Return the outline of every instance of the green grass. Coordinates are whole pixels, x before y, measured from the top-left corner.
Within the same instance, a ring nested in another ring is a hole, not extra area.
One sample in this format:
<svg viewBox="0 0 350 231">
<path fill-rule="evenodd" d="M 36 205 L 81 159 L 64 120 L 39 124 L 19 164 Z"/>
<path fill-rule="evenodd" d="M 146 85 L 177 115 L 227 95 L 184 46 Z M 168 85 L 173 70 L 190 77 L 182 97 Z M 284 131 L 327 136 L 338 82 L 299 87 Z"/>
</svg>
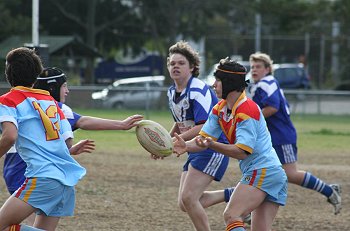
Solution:
<svg viewBox="0 0 350 231">
<path fill-rule="evenodd" d="M 135 151 L 140 149 L 139 145 L 136 138 L 134 129 L 127 131 L 84 131 L 80 129 L 75 132 L 76 140 L 88 138 L 96 141 L 97 150 L 102 152 L 105 147 L 116 151 L 126 149 L 129 151 Z M 144 111 L 130 110 L 117 110 L 83 109 L 77 109 L 76 112 L 82 115 L 92 116 L 104 118 L 123 120 L 129 116 L 135 114 L 139 114 L 143 115 L 146 119 L 150 119 L 155 121 L 163 125 L 166 129 L 170 130 L 173 123 L 173 120 L 169 111 L 166 110 L 162 111 L 156 111 L 150 112 L 146 115 Z"/>
<path fill-rule="evenodd" d="M 292 120 L 298 132 L 298 147 L 299 153 L 304 153 L 312 155 L 319 153 L 344 153 L 348 152 L 348 148 L 350 132 L 350 117 L 348 116 L 306 115 L 293 115 Z M 134 129 L 127 131 L 101 131 L 95 132 L 79 130 L 75 132 L 76 138 L 81 139 L 87 138 L 94 139 L 97 145 L 97 150 L 102 151 L 106 148 L 114 150 L 121 150 L 126 149 L 130 151 L 135 151 L 140 149 L 135 134 Z M 130 110 L 120 110 L 82 109 L 78 109 L 75 111 L 83 115 L 95 116 L 104 118 L 119 119 L 121 120 L 133 114 L 141 114 L 145 116 L 145 119 L 151 119 L 161 124 L 170 131 L 173 121 L 172 116 L 168 110 L 160 111 L 154 111 L 150 112 L 146 115 L 144 111 Z"/>
</svg>

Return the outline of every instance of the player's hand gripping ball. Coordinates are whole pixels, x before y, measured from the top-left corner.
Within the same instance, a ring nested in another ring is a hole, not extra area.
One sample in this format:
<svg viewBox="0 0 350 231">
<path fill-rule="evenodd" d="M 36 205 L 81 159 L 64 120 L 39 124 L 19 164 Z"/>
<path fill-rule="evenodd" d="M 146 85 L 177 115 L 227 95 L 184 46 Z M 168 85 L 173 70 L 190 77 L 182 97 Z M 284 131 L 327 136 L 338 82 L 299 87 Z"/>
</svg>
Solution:
<svg viewBox="0 0 350 231">
<path fill-rule="evenodd" d="M 173 153 L 173 144 L 172 139 L 168 131 L 161 125 L 153 121 L 149 120 L 141 120 L 136 128 L 136 135 L 138 140 L 142 147 L 152 154 L 153 154 L 159 157 L 167 157 Z"/>
</svg>

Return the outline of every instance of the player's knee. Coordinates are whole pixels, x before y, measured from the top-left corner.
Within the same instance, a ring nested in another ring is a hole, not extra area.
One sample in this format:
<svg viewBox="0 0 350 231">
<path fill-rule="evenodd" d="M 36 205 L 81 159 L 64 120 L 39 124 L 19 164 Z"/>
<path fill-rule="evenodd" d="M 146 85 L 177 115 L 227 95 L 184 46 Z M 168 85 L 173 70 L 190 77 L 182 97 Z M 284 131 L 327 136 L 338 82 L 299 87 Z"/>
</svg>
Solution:
<svg viewBox="0 0 350 231">
<path fill-rule="evenodd" d="M 190 194 L 192 193 L 184 192 L 181 196 L 182 204 L 183 202 L 184 207 L 188 207 L 192 205 L 194 203 L 194 199 L 192 195 Z"/>
<path fill-rule="evenodd" d="M 178 201 L 178 207 L 179 207 L 181 211 L 186 212 L 186 209 L 183 203 L 181 198 L 179 198 Z"/>
<path fill-rule="evenodd" d="M 243 218 L 241 214 L 237 214 L 231 211 L 229 211 L 225 210 L 223 214 L 225 223 L 228 224 L 230 224 L 236 221 L 238 221 L 243 222 Z"/>
</svg>

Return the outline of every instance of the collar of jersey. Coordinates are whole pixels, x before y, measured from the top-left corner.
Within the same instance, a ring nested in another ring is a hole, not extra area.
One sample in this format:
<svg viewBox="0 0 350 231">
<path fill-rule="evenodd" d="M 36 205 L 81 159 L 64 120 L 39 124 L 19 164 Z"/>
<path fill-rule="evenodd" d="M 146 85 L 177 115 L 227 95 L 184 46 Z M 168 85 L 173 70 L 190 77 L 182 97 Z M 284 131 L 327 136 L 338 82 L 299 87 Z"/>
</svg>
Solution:
<svg viewBox="0 0 350 231">
<path fill-rule="evenodd" d="M 24 91 L 26 92 L 37 93 L 46 95 L 50 95 L 50 93 L 49 92 L 45 90 L 39 89 L 30 88 L 21 86 L 15 86 L 17 87 L 13 87 L 11 90 L 11 91 L 14 90 Z"/>
</svg>

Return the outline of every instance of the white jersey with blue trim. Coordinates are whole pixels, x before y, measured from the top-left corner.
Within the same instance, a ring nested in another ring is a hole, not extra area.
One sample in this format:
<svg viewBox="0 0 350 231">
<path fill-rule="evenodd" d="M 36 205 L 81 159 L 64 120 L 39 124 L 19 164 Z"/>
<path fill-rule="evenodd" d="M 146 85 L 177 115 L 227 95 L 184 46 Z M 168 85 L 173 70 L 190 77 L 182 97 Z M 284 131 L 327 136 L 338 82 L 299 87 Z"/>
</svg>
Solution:
<svg viewBox="0 0 350 231">
<path fill-rule="evenodd" d="M 186 89 L 185 88 L 181 93 L 179 97 L 176 97 L 176 92 L 175 85 L 172 85 L 168 90 L 169 107 L 173 116 L 174 120 L 178 125 L 181 132 L 183 132 L 198 124 L 203 124 L 207 119 L 211 109 L 218 101 L 215 95 L 211 89 L 202 81 L 192 76 L 188 82 Z"/>
<path fill-rule="evenodd" d="M 72 131 L 74 131 L 78 129 L 75 125 L 81 117 L 81 115 L 75 112 L 67 105 L 63 103 L 59 102 L 58 103 L 59 107 L 60 107 L 69 123 L 70 123 Z"/>
</svg>

